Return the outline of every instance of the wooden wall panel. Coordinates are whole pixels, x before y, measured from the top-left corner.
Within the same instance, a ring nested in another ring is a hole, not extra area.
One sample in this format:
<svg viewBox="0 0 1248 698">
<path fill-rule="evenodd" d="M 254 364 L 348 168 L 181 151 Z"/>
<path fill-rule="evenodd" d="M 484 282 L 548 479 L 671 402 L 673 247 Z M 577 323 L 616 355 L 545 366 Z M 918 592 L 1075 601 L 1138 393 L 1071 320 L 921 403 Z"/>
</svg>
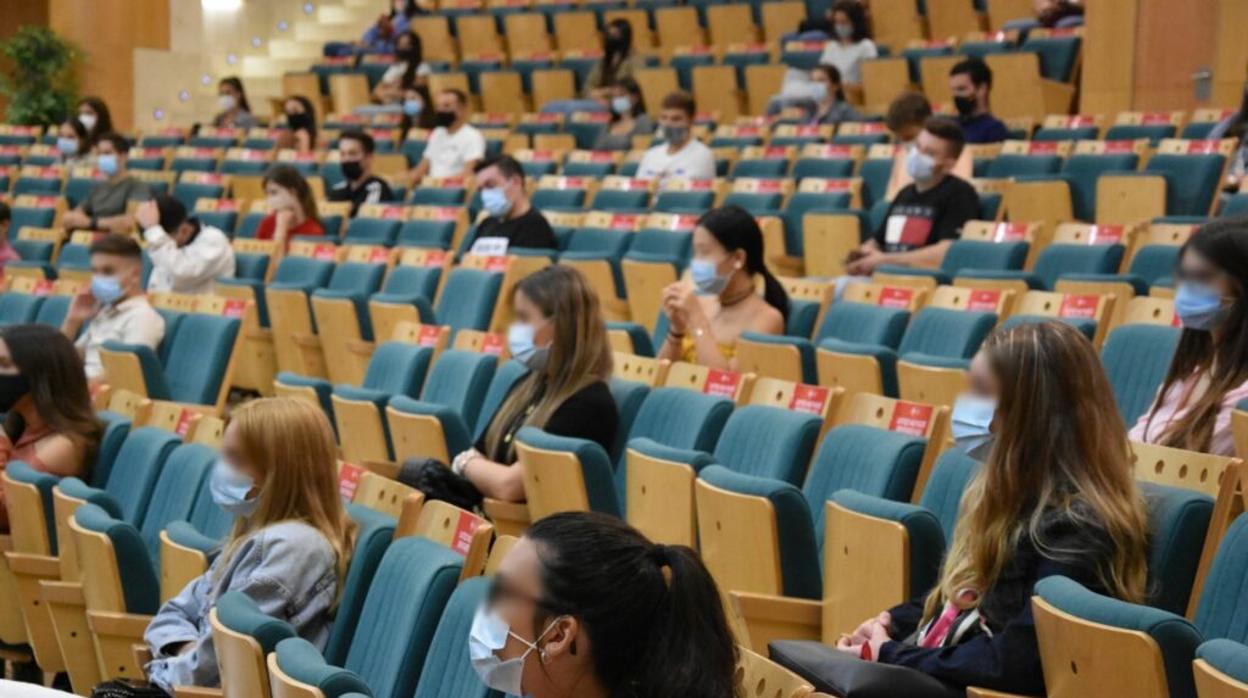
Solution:
<svg viewBox="0 0 1248 698">
<path fill-rule="evenodd" d="M 1212 105 L 1231 108 L 1239 107 L 1248 73 L 1248 41 L 1244 40 L 1245 28 L 1248 28 L 1248 3 L 1243 0 L 1221 0 L 1218 4 L 1218 14 L 1215 41 L 1216 52 L 1213 64 L 1214 77 Z"/>
<path fill-rule="evenodd" d="M 1083 60 L 1080 113 L 1089 114 L 1109 114 L 1131 109 L 1133 88 L 1137 22 L 1140 0 L 1097 0 L 1087 4 Z"/>
<path fill-rule="evenodd" d="M 1219 0 L 1184 0 L 1180 2 L 1149 0 L 1140 3 L 1134 54 L 1134 85 L 1132 107 L 1137 110 L 1189 110 L 1209 103 L 1198 103 L 1195 98 L 1193 73 L 1213 67 L 1215 29 Z M 1228 0 L 1238 4 L 1248 4 L 1241 0 Z M 1239 25 L 1241 43 L 1244 26 Z M 1100 1 L 1088 4 L 1096 7 Z"/>
</svg>

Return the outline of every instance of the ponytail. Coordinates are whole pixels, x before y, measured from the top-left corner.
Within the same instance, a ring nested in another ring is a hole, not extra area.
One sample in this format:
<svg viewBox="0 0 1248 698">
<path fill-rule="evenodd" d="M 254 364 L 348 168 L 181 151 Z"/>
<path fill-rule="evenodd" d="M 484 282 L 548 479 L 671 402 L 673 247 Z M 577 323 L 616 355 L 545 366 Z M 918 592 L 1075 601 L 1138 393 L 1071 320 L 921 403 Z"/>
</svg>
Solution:
<svg viewBox="0 0 1248 698">
<path fill-rule="evenodd" d="M 787 321 L 790 307 L 788 296 L 780 282 L 766 266 L 762 232 L 755 217 L 739 206 L 729 205 L 710 210 L 699 219 L 698 225 L 708 230 L 729 253 L 742 249 L 746 252 L 745 270 L 752 276 L 761 275 L 764 280 L 764 299 L 781 313 Z"/>
<path fill-rule="evenodd" d="M 733 683 L 737 654 L 718 590 L 707 569 L 690 548 L 655 545 L 621 519 L 591 512 L 566 512 L 550 516 L 533 524 L 523 536 L 535 544 L 541 568 L 542 599 L 535 625 L 544 626 L 550 618 L 562 615 L 576 616 L 589 636 L 595 676 L 613 698 L 723 698 L 736 695 Z"/>
<path fill-rule="evenodd" d="M 764 265 L 760 272 L 764 279 L 764 298 L 766 302 L 776 308 L 782 315 L 786 321 L 788 320 L 790 307 L 789 299 L 783 286 L 770 270 Z"/>
</svg>

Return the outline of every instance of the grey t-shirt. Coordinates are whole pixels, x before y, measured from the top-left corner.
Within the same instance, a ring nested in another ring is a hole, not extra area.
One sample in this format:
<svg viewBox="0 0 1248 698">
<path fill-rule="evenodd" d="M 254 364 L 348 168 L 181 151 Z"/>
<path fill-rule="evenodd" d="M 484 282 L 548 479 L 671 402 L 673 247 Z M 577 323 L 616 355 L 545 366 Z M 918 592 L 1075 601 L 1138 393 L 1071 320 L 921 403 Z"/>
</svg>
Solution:
<svg viewBox="0 0 1248 698">
<path fill-rule="evenodd" d="M 103 181 L 92 188 L 82 203 L 83 210 L 88 216 L 107 217 L 125 214 L 128 201 L 146 201 L 152 198 L 152 191 L 148 184 L 135 178 L 127 176 L 115 183 Z"/>
</svg>

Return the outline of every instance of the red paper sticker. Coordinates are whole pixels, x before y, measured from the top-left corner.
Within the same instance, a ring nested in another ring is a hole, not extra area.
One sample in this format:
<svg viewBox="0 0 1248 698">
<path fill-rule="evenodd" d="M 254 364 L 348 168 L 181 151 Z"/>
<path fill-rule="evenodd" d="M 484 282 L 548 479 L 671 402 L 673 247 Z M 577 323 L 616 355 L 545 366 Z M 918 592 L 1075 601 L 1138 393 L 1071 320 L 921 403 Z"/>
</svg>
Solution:
<svg viewBox="0 0 1248 698">
<path fill-rule="evenodd" d="M 909 308 L 911 302 L 915 293 L 914 289 L 899 287 L 884 287 L 881 291 L 877 303 L 878 306 L 891 308 Z"/>
<path fill-rule="evenodd" d="M 46 296 L 52 293 L 53 289 L 53 282 L 46 279 L 38 279 L 35 283 L 32 289 L 32 294 L 39 296 Z"/>
<path fill-rule="evenodd" d="M 897 401 L 889 425 L 888 430 L 915 436 L 925 436 L 932 417 L 933 409 L 932 405 L 927 405 L 902 401 Z"/>
<path fill-rule="evenodd" d="M 389 261 L 389 250 L 384 247 L 376 247 L 371 250 L 368 258 L 370 263 L 379 264 L 383 264 Z"/>
<path fill-rule="evenodd" d="M 782 146 L 769 146 L 764 149 L 762 154 L 764 159 L 785 159 L 788 155 L 788 151 L 786 147 Z"/>
<path fill-rule="evenodd" d="M 215 204 L 215 210 L 222 212 L 237 212 L 239 209 L 239 203 L 237 200 L 229 199 L 218 199 Z"/>
<path fill-rule="evenodd" d="M 794 127 L 794 134 L 801 137 L 810 137 L 822 135 L 821 134 L 819 125 L 808 124 L 806 125 L 799 125 Z M 782 153 L 779 157 L 783 157 L 786 155 Z"/>
<path fill-rule="evenodd" d="M 758 179 L 756 186 L 756 191 L 762 193 L 774 193 L 781 192 L 785 184 L 785 180 L 773 179 Z"/>
<path fill-rule="evenodd" d="M 431 212 L 434 217 L 439 220 L 447 220 L 456 218 L 458 216 L 462 209 L 454 207 L 434 207 Z"/>
<path fill-rule="evenodd" d="M 317 244 L 314 248 L 312 257 L 319 260 L 332 260 L 335 258 L 337 249 L 335 246 L 327 244 Z"/>
<path fill-rule="evenodd" d="M 1182 327 L 1181 322 L 1179 317 L 1177 313 L 1172 312 L 1171 325 L 1173 327 Z"/>
<path fill-rule="evenodd" d="M 188 433 L 191 425 L 194 420 L 195 413 L 188 409 L 183 408 L 180 414 L 174 432 L 181 437 L 185 437 Z"/>
<path fill-rule="evenodd" d="M 1094 318 L 1099 301 L 1099 297 L 1095 295 L 1067 294 L 1063 298 L 1058 317 L 1064 318 Z"/>
<path fill-rule="evenodd" d="M 402 219 L 404 215 L 404 208 L 401 206 L 386 206 L 381 209 L 381 219 Z"/>
<path fill-rule="evenodd" d="M 833 192 L 842 192 L 849 191 L 852 185 L 852 181 L 847 179 L 824 179 L 819 182 L 819 191 L 826 193 Z"/>
<path fill-rule="evenodd" d="M 241 318 L 245 311 L 246 301 L 242 299 L 226 299 L 223 305 L 222 316 L 229 318 Z"/>
<path fill-rule="evenodd" d="M 707 191 L 712 189 L 714 185 L 714 180 L 710 179 L 695 179 L 687 181 L 688 191 Z"/>
<path fill-rule="evenodd" d="M 1131 140 L 1110 140 L 1104 142 L 1103 152 L 1106 154 L 1123 154 L 1135 152 L 1135 143 Z"/>
<path fill-rule="evenodd" d="M 611 151 L 591 151 L 588 156 L 588 161 L 593 163 L 614 162 L 615 157 L 615 153 Z"/>
<path fill-rule="evenodd" d="M 505 256 L 490 256 L 485 258 L 484 269 L 485 271 L 496 272 L 503 272 L 507 269 L 509 258 Z"/>
<path fill-rule="evenodd" d="M 425 256 L 424 265 L 426 267 L 436 267 L 443 266 L 447 257 L 447 252 L 442 250 L 429 250 Z"/>
<path fill-rule="evenodd" d="M 609 226 L 612 229 L 625 229 L 630 230 L 636 226 L 639 218 L 638 214 L 614 214 L 610 217 Z"/>
<path fill-rule="evenodd" d="M 339 482 L 340 494 L 344 499 L 353 500 L 362 475 L 363 469 L 350 463 L 343 462 L 341 465 L 339 474 L 340 478 Z"/>
<path fill-rule="evenodd" d="M 1143 114 L 1141 118 L 1141 124 L 1146 125 L 1167 125 L 1172 123 L 1170 112 L 1149 112 Z"/>
<path fill-rule="evenodd" d="M 475 531 L 479 528 L 481 522 L 477 517 L 467 512 L 460 512 L 451 546 L 454 551 L 466 556 L 470 548 Z"/>
<path fill-rule="evenodd" d="M 1219 154 L 1220 140 L 1194 140 L 1187 143 L 1187 154 Z"/>
<path fill-rule="evenodd" d="M 822 415 L 827 403 L 830 392 L 829 387 L 798 384 L 795 388 L 789 405 L 789 409 L 818 415 Z"/>
<path fill-rule="evenodd" d="M 1124 226 L 1120 225 L 1104 225 L 1098 224 L 1090 227 L 1088 237 L 1088 244 L 1117 244 L 1121 243 L 1124 235 Z"/>
<path fill-rule="evenodd" d="M 1028 147 L 1028 154 L 1036 155 L 1041 154 L 1057 154 L 1059 142 L 1055 141 L 1031 141 Z"/>
<path fill-rule="evenodd" d="M 993 242 L 1013 242 L 1025 240 L 1028 230 L 1027 224 L 1000 222 L 995 226 L 993 236 Z"/>
<path fill-rule="evenodd" d="M 971 292 L 967 302 L 967 310 L 979 312 L 996 312 L 1000 300 L 1001 294 L 1001 290 L 979 289 Z"/>
<path fill-rule="evenodd" d="M 423 347 L 432 347 L 436 345 L 441 334 L 440 327 L 435 325 L 421 325 L 418 335 L 417 344 Z"/>
<path fill-rule="evenodd" d="M 849 146 L 837 145 L 825 145 L 820 147 L 819 153 L 821 157 L 829 159 L 845 159 L 851 157 L 851 149 Z"/>
<path fill-rule="evenodd" d="M 741 374 L 729 371 L 714 369 L 708 371 L 703 393 L 730 398 L 734 398 L 741 379 Z"/>
<path fill-rule="evenodd" d="M 503 335 L 494 333 L 488 333 L 483 336 L 481 348 L 482 353 L 488 354 L 500 357 L 503 353 L 505 342 Z"/>
<path fill-rule="evenodd" d="M 1072 128 L 1093 126 L 1096 125 L 1095 118 L 1090 116 L 1081 115 L 1070 116 L 1067 121 L 1067 125 Z"/>
</svg>

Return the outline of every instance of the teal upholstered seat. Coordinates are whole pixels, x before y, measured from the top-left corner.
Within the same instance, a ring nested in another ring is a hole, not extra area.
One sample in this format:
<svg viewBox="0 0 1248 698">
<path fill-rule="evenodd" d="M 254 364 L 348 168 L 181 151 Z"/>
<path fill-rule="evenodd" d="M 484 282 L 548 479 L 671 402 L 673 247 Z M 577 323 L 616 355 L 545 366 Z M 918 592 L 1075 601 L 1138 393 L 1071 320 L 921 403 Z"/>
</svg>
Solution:
<svg viewBox="0 0 1248 698">
<path fill-rule="evenodd" d="M 386 265 L 363 262 L 344 262 L 336 266 L 327 286 L 313 291 L 312 296 L 317 298 L 350 300 L 355 307 L 361 337 L 368 342 L 373 339 L 370 316 L 367 305 L 369 296 L 379 291 L 386 271 Z"/>
<path fill-rule="evenodd" d="M 36 316 L 44 300 L 43 296 L 14 292 L 7 292 L 0 295 L 0 326 L 31 323 L 35 321 Z"/>
<path fill-rule="evenodd" d="M 621 511 L 613 480 L 613 467 L 606 451 L 598 443 L 588 440 L 554 435 L 534 427 L 524 427 L 516 434 L 516 441 L 534 448 L 549 451 L 567 452 L 575 455 L 580 464 L 582 477 L 585 485 L 587 500 L 592 511 L 621 516 Z"/>
<path fill-rule="evenodd" d="M 333 390 L 333 395 L 348 400 L 373 403 L 381 416 L 381 421 L 387 444 L 387 449 L 392 452 L 387 421 L 384 417 L 384 410 L 391 399 L 396 396 L 414 398 L 418 396 L 425 379 L 433 352 L 431 348 L 400 342 L 387 342 L 377 347 L 369 361 L 362 385 L 338 384 Z"/>
<path fill-rule="evenodd" d="M 492 356 L 459 350 L 448 350 L 443 352 L 430 370 L 419 400 L 397 395 L 389 401 L 390 406 L 401 412 L 434 416 L 441 422 L 449 453 L 455 454 L 467 449 L 473 443 L 469 426 L 475 424 L 483 401 L 495 371 L 496 359 Z"/>
<path fill-rule="evenodd" d="M 1059 278 L 1067 274 L 1112 274 L 1118 271 L 1124 252 L 1123 246 L 1118 244 L 1098 245 L 1054 244 L 1046 247 L 1037 257 L 1034 272 L 969 269 L 962 271 L 959 276 L 972 279 L 1007 280 L 1015 279 L 1025 281 L 1029 288 L 1053 290 Z"/>
<path fill-rule="evenodd" d="M 1181 215 L 1208 216 L 1219 188 L 1226 159 L 1223 155 L 1215 153 L 1203 154 L 1173 154 L 1159 153 L 1150 158 L 1144 169 L 1146 174 L 1160 174 L 1166 178 L 1166 214 L 1171 215 Z"/>
<path fill-rule="evenodd" d="M 378 303 L 392 305 L 410 305 L 415 307 L 421 323 L 432 323 L 436 321 L 432 304 L 441 276 L 441 267 L 420 267 L 404 265 L 394 268 L 390 273 L 381 292 L 373 294 L 369 299 L 369 303 Z"/>
<path fill-rule="evenodd" d="M 1210 664 L 1213 668 L 1235 680 L 1244 683 L 1248 683 L 1248 647 L 1242 643 L 1224 639 L 1214 639 L 1201 644 L 1197 649 L 1196 656 Z"/>
<path fill-rule="evenodd" d="M 348 224 L 343 242 L 347 244 L 379 245 L 392 246 L 395 242 L 401 222 L 396 220 L 357 217 L 352 219 Z"/>
<path fill-rule="evenodd" d="M 687 452 L 702 452 L 709 460 L 725 424 L 733 411 L 733 403 L 726 398 L 673 387 L 662 387 L 650 391 L 641 404 L 636 416 L 627 432 L 627 448 L 636 448 L 644 453 L 667 459 L 690 463 L 692 456 Z M 615 474 L 616 491 L 622 499 L 626 491 L 627 476 L 626 451 L 617 456 Z M 687 454 L 676 457 L 656 452 L 660 448 L 677 450 Z"/>
<path fill-rule="evenodd" d="M 806 470 L 818 436 L 821 423 L 819 416 L 779 408 L 757 405 L 749 405 L 735 410 L 725 424 L 713 454 L 716 462 L 738 473 L 781 480 L 797 486 L 806 478 Z"/>
<path fill-rule="evenodd" d="M 239 591 L 228 591 L 218 598 L 216 608 L 218 621 L 227 629 L 255 639 L 264 655 L 273 652 L 280 641 L 297 636 L 294 630 L 288 623 L 274 618 L 262 612 L 251 597 Z"/>
<path fill-rule="evenodd" d="M 941 359 L 964 361 L 973 357 L 983 340 L 996 325 L 997 315 L 989 312 L 962 311 L 939 308 L 927 308 L 916 314 L 903 337 L 898 349 L 898 355 L 904 359 L 929 365 L 937 365 Z"/>
<path fill-rule="evenodd" d="M 101 507 L 110 515 L 120 520 L 135 523 L 141 522 L 148 509 L 152 491 L 168 457 L 181 441 L 175 434 L 155 427 L 141 427 L 130 432 L 118 452 L 104 487 L 96 489 L 73 477 L 63 479 L 58 486 L 65 495 L 83 500 Z"/>
<path fill-rule="evenodd" d="M 367 595 L 384 556 L 393 540 L 396 523 L 393 518 L 360 505 L 349 504 L 347 508 L 349 514 L 358 526 L 357 537 L 341 593 L 337 611 L 324 654 L 326 660 L 332 663 L 342 663 L 346 658 L 348 650 L 358 629 L 360 615 Z"/>
<path fill-rule="evenodd" d="M 1149 605 L 1178 614 L 1186 611 L 1214 504 L 1213 499 L 1207 495 L 1190 490 L 1146 483 L 1141 483 L 1141 490 L 1145 498 L 1149 516 Z"/>
<path fill-rule="evenodd" d="M 12 460 L 5 467 L 5 472 L 9 478 L 16 482 L 33 486 L 38 490 L 42 505 L 45 529 L 50 548 L 51 555 L 57 555 L 58 542 L 52 495 L 53 490 L 60 480 L 56 476 L 34 469 L 26 462 L 19 460 Z"/>
<path fill-rule="evenodd" d="M 528 373 L 528 369 L 520 362 L 513 360 L 509 360 L 499 364 L 491 380 L 482 402 L 475 424 L 473 436 L 474 442 L 484 434 L 494 416 L 516 383 Z"/>
<path fill-rule="evenodd" d="M 152 491 L 151 502 L 140 526 L 139 531 L 154 569 L 158 571 L 160 562 L 160 534 L 170 523 L 187 519 L 193 510 L 195 503 L 218 456 L 217 450 L 202 444 L 183 444 L 175 448 L 169 456 Z"/>
<path fill-rule="evenodd" d="M 450 326 L 453 333 L 461 329 L 470 329 L 483 330 L 487 329 L 494 310 L 502 280 L 502 273 L 466 268 L 454 268 L 448 276 L 436 309 L 436 315 L 439 323 Z"/>
<path fill-rule="evenodd" d="M 608 383 L 613 399 L 616 405 L 618 418 L 617 424 L 616 439 L 609 454 L 611 463 L 617 463 L 622 456 L 632 425 L 651 389 L 645 384 L 613 377 Z"/>
<path fill-rule="evenodd" d="M 75 522 L 87 531 L 103 534 L 108 537 L 113 547 L 127 613 L 151 615 L 159 609 L 159 576 L 150 561 L 149 556 L 139 532 L 134 525 L 114 517 L 100 507 L 93 504 L 85 504 L 77 509 L 74 514 Z M 84 583 L 91 571 L 84 569 Z"/>
<path fill-rule="evenodd" d="M 798 351 L 798 359 L 802 376 L 801 382 L 811 384 L 817 384 L 817 371 L 814 347 L 809 339 L 799 337 L 747 331 L 741 334 L 741 339 L 756 343 L 792 347 Z"/>
<path fill-rule="evenodd" d="M 1101 358 L 1125 423 L 1131 425 L 1149 409 L 1163 380 L 1178 342 L 1180 330 L 1174 326 L 1142 325 L 1122 325 L 1110 332 L 1102 349 Z"/>
<path fill-rule="evenodd" d="M 476 610 L 485 600 L 491 581 L 484 577 L 476 577 L 463 581 L 451 596 L 439 622 L 427 655 L 414 698 L 492 698 L 497 694 L 483 684 L 472 667 L 466 650 L 469 634 Z"/>
<path fill-rule="evenodd" d="M 130 418 L 120 414 L 108 411 L 98 412 L 97 417 L 103 422 L 104 430 L 93 462 L 90 467 L 88 480 L 93 487 L 102 488 L 107 480 L 119 451 L 129 435 L 132 423 Z"/>
</svg>

